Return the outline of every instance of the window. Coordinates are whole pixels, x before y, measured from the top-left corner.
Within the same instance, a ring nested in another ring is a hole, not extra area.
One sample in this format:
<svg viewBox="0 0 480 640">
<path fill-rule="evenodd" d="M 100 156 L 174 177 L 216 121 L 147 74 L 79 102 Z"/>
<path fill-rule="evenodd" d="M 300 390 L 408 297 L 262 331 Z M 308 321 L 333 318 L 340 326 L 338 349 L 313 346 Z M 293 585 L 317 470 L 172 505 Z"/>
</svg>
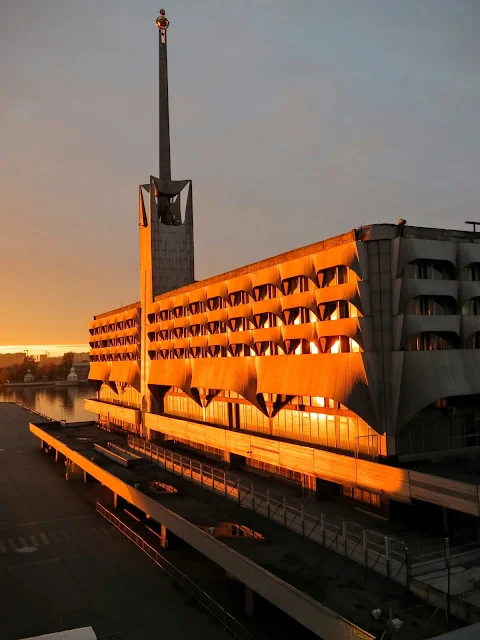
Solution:
<svg viewBox="0 0 480 640">
<path fill-rule="evenodd" d="M 230 346 L 232 356 L 238 357 L 241 356 L 246 356 L 255 355 L 255 353 L 251 350 L 250 346 L 242 344 L 237 344 L 235 345 L 231 345 L 231 348 Z"/>
<path fill-rule="evenodd" d="M 448 280 L 455 279 L 454 274 L 454 269 L 452 264 L 446 261 L 417 260 L 408 264 L 405 268 L 403 274 L 404 278 L 419 279 Z"/>
<path fill-rule="evenodd" d="M 208 299 L 206 303 L 207 308 L 211 311 L 221 309 L 226 307 L 226 303 L 224 299 L 219 296 L 215 296 L 215 297 Z"/>
<path fill-rule="evenodd" d="M 281 322 L 279 318 L 275 314 L 268 312 L 260 314 L 254 315 L 253 320 L 255 328 L 269 328 L 277 326 L 281 326 Z"/>
<path fill-rule="evenodd" d="M 209 322 L 207 326 L 208 326 L 208 330 L 211 334 L 215 334 L 224 333 L 225 331 L 225 322 L 215 321 L 213 322 Z"/>
<path fill-rule="evenodd" d="M 206 328 L 204 325 L 196 324 L 190 326 L 190 335 L 194 337 L 202 335 L 206 335 Z"/>
<path fill-rule="evenodd" d="M 357 342 L 353 339 L 346 336 L 331 336 L 327 338 L 327 343 L 326 352 L 334 354 L 342 353 L 361 352 L 362 350 Z"/>
<path fill-rule="evenodd" d="M 350 317 L 350 307 L 349 303 L 343 300 L 338 301 L 334 301 L 319 305 L 320 316 L 322 320 L 335 320 Z"/>
<path fill-rule="evenodd" d="M 463 269 L 460 276 L 462 280 L 475 281 L 480 281 L 480 263 L 472 263 Z"/>
<path fill-rule="evenodd" d="M 319 285 L 321 288 L 343 284 L 349 281 L 349 268 L 343 265 L 338 266 L 320 271 L 318 274 Z"/>
<path fill-rule="evenodd" d="M 239 331 L 243 331 L 248 329 L 248 322 L 246 318 L 242 318 L 240 317 L 238 318 L 233 318 L 229 319 L 227 324 L 228 324 L 229 329 L 234 332 Z"/>
<path fill-rule="evenodd" d="M 290 295 L 296 293 L 304 292 L 309 290 L 309 284 L 307 276 L 296 276 L 298 277 L 289 278 L 282 281 L 282 285 L 283 291 L 285 295 Z"/>
<path fill-rule="evenodd" d="M 205 304 L 202 302 L 194 302 L 189 305 L 190 313 L 190 314 L 194 315 L 196 314 L 203 313 L 205 310 Z"/>
<path fill-rule="evenodd" d="M 191 348 L 190 349 L 190 356 L 194 358 L 206 357 L 206 349 L 201 347 L 193 347 Z"/>
<path fill-rule="evenodd" d="M 263 342 L 259 342 L 255 343 L 256 351 L 257 355 L 262 355 L 267 356 L 274 355 L 278 355 L 278 349 L 276 344 L 270 341 Z"/>
<path fill-rule="evenodd" d="M 477 332 L 469 337 L 466 341 L 465 344 L 465 348 L 470 349 L 479 349 L 480 347 L 480 333 Z"/>
<path fill-rule="evenodd" d="M 480 298 L 475 298 L 465 303 L 462 307 L 462 315 L 480 315 Z"/>
<path fill-rule="evenodd" d="M 266 299 L 271 299 L 277 297 L 277 290 L 275 286 L 270 284 L 261 285 L 253 288 L 253 293 L 254 301 L 258 301 Z"/>
<path fill-rule="evenodd" d="M 235 306 L 248 303 L 249 301 L 249 296 L 247 292 L 245 291 L 237 291 L 239 292 L 230 293 L 228 297 L 229 297 L 229 302 L 231 306 Z"/>
<path fill-rule="evenodd" d="M 412 351 L 435 350 L 443 350 L 455 348 L 457 340 L 455 334 L 447 333 L 422 332 L 408 341 L 407 350 Z"/>
<path fill-rule="evenodd" d="M 409 301 L 406 306 L 406 313 L 410 315 L 451 315 L 455 313 L 455 302 L 452 298 L 439 296 L 419 296 Z"/>
</svg>

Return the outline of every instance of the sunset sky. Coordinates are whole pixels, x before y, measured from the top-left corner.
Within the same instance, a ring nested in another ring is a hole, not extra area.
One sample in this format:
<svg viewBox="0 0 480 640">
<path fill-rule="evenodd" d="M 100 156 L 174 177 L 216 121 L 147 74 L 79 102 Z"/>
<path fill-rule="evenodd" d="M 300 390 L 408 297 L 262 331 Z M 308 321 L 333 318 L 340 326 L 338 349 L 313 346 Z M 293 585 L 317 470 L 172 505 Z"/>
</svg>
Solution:
<svg viewBox="0 0 480 640">
<path fill-rule="evenodd" d="M 465 219 L 480 219 L 480 38 L 480 5 L 477 0 L 308 0 L 294 2 L 279 0 L 176 0 L 167 6 L 173 179 L 193 179 L 196 267 L 197 280 L 342 232 L 364 223 L 395 222 L 402 216 L 411 224 L 463 228 Z M 157 0 L 20 0 L 0 4 L 0 344 L 86 343 L 91 316 L 138 300 L 137 185 L 157 173 Z"/>
</svg>

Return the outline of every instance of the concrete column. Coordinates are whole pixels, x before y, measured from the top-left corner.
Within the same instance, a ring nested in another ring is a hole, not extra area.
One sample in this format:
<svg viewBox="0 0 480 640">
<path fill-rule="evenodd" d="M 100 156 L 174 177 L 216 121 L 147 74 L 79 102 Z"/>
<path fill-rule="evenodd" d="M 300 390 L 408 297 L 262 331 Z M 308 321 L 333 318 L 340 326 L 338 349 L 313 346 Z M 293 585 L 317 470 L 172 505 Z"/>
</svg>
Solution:
<svg viewBox="0 0 480 640">
<path fill-rule="evenodd" d="M 84 471 L 80 467 L 70 460 L 66 460 L 66 481 L 71 481 L 77 479 L 83 478 Z"/>
<path fill-rule="evenodd" d="M 233 469 L 237 469 L 245 465 L 246 463 L 246 457 L 244 456 L 239 455 L 231 453 L 230 454 L 230 468 Z"/>
<path fill-rule="evenodd" d="M 161 545 L 162 549 L 166 549 L 168 548 L 167 529 L 164 525 L 161 525 Z"/>
<path fill-rule="evenodd" d="M 230 468 L 231 460 L 231 456 L 230 452 L 226 451 L 222 451 L 223 466 L 228 469 Z"/>
<path fill-rule="evenodd" d="M 316 476 L 311 476 L 307 474 L 302 474 L 301 478 L 302 486 L 302 495 L 305 497 L 315 497 L 316 489 Z"/>
<path fill-rule="evenodd" d="M 245 585 L 245 612 L 248 617 L 253 618 L 254 614 L 254 592 L 249 586 Z"/>
</svg>

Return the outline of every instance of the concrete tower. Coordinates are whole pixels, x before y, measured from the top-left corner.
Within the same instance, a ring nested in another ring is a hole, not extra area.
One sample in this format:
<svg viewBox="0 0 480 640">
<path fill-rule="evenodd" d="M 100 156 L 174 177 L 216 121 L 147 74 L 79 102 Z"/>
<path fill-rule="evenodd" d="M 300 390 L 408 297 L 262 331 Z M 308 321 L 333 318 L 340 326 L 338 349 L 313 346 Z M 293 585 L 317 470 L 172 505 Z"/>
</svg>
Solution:
<svg viewBox="0 0 480 640">
<path fill-rule="evenodd" d="M 193 283 L 194 279 L 194 251 L 192 185 L 191 180 L 176 181 L 171 179 L 167 54 L 167 32 L 169 21 L 165 14 L 165 10 L 161 8 L 156 23 L 159 33 L 159 177 L 150 176 L 149 184 L 140 185 L 139 190 L 140 269 L 140 277 L 142 312 L 141 323 L 142 329 L 141 386 L 143 411 L 151 411 L 153 398 L 148 388 L 149 358 L 146 349 L 148 342 L 146 333 L 147 309 L 156 296 Z"/>
<path fill-rule="evenodd" d="M 194 265 L 192 187 L 191 180 L 171 180 L 167 53 L 167 31 L 169 22 L 165 15 L 165 10 L 161 9 L 156 22 L 159 33 L 159 177 L 150 176 L 149 184 L 141 185 L 139 189 L 139 207 L 140 247 L 142 300 L 149 304 L 158 295 L 194 282 Z"/>
</svg>

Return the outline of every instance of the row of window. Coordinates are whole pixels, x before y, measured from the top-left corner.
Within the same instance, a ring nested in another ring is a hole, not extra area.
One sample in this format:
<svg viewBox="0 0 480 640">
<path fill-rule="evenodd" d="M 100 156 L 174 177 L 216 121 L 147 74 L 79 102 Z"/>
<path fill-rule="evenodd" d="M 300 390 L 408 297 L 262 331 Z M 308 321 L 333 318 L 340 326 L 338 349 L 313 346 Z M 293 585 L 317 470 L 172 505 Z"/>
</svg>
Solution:
<svg viewBox="0 0 480 640">
<path fill-rule="evenodd" d="M 323 321 L 357 317 L 359 312 L 354 305 L 343 300 L 318 305 L 318 315 L 305 308 L 299 308 L 289 309 L 282 312 L 282 318 L 270 312 L 253 315 L 252 321 L 246 318 L 232 318 L 225 321 L 217 321 L 209 322 L 205 325 L 195 324 L 183 327 L 176 327 L 172 329 L 164 329 L 157 332 L 149 332 L 148 336 L 151 341 L 166 340 L 178 338 L 193 337 L 204 335 L 225 333 L 230 331 L 234 332 L 245 331 L 251 329 L 268 328 L 289 325 L 297 325 L 314 322 Z"/>
<path fill-rule="evenodd" d="M 128 320 L 111 323 L 101 326 L 89 330 L 92 335 L 98 335 L 127 329 L 137 327 L 136 322 L 133 318 Z"/>
<path fill-rule="evenodd" d="M 171 350 L 167 349 L 161 349 L 157 351 L 149 351 L 150 360 L 219 357 L 257 356 L 310 354 L 329 353 L 336 354 L 341 353 L 362 352 L 361 347 L 355 340 L 346 336 L 329 336 L 324 339 L 325 343 L 323 351 L 313 342 L 303 339 L 285 340 L 282 347 L 271 341 L 256 342 L 254 346 L 243 344 L 237 344 L 226 347 L 215 345 L 204 347 L 176 348 Z"/>
<path fill-rule="evenodd" d="M 409 339 L 407 346 L 408 351 L 441 350 L 456 349 L 464 347 L 466 349 L 480 349 L 480 332 L 471 335 L 462 345 L 457 334 L 449 332 L 430 332 L 422 332 Z"/>
<path fill-rule="evenodd" d="M 119 361 L 137 361 L 141 358 L 138 354 L 134 353 L 117 353 L 114 354 L 90 355 L 90 361 L 93 362 L 106 361 L 104 362 Z"/>
<path fill-rule="evenodd" d="M 405 313 L 412 315 L 457 315 L 457 306 L 455 301 L 452 297 L 446 296 L 420 296 L 411 300 L 406 304 Z M 480 298 L 473 298 L 462 305 L 460 309 L 462 315 L 480 315 Z"/>
<path fill-rule="evenodd" d="M 338 266 L 317 272 L 318 283 L 314 283 L 311 279 L 305 276 L 299 276 L 283 280 L 280 289 L 270 283 L 252 288 L 252 295 L 245 291 L 240 291 L 229 294 L 226 299 L 220 296 L 216 296 L 208 299 L 204 302 L 194 302 L 186 306 L 178 306 L 171 310 L 163 310 L 155 314 L 149 314 L 148 318 L 151 323 L 163 321 L 220 309 L 283 296 L 332 286 L 358 280 L 354 272 L 345 266 Z"/>
<path fill-rule="evenodd" d="M 402 274 L 404 278 L 417 279 L 444 280 L 456 280 L 456 273 L 454 265 L 448 261 L 416 260 L 408 264 L 404 269 Z M 480 263 L 472 263 L 462 270 L 460 274 L 460 279 L 470 281 L 480 281 Z"/>
<path fill-rule="evenodd" d="M 115 338 L 105 340 L 89 342 L 92 348 L 102 348 L 118 346 L 132 345 L 139 344 L 138 339 L 134 336 L 129 336 L 125 337 Z"/>
<path fill-rule="evenodd" d="M 351 415 L 338 415 L 316 411 L 304 411 L 300 405 L 297 409 L 284 408 L 277 412 L 275 416 L 270 418 L 249 403 L 233 404 L 215 400 L 205 408 L 201 407 L 185 394 L 166 394 L 164 401 L 164 412 L 169 415 L 236 429 L 257 432 L 282 438 L 318 444 L 329 448 L 373 455 L 380 455 L 381 441 L 386 436 L 380 436 L 361 419 Z M 321 398 L 324 404 L 329 403 L 329 399 Z"/>
</svg>

